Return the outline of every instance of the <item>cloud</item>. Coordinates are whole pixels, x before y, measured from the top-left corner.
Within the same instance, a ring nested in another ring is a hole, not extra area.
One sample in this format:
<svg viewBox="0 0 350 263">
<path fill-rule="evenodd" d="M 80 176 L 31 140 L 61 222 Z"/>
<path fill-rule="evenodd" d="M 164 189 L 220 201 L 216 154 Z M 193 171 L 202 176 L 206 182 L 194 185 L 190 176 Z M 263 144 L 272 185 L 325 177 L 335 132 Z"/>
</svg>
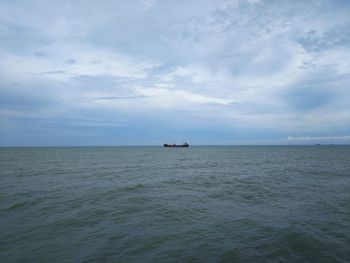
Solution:
<svg viewBox="0 0 350 263">
<path fill-rule="evenodd" d="M 111 52 L 107 50 L 92 48 L 78 43 L 77 45 L 59 46 L 52 47 L 52 49 L 45 57 L 29 56 L 19 56 L 15 54 L 5 54 L 3 60 L 3 70 L 11 74 L 54 74 L 61 73 L 63 78 L 69 78 L 72 76 L 86 75 L 93 76 L 110 76 L 126 78 L 146 78 L 149 70 L 156 66 L 154 63 L 145 61 L 141 59 L 129 57 L 115 52 Z M 73 55 L 78 59 L 76 60 L 68 60 L 69 64 L 65 58 Z"/>
<path fill-rule="evenodd" d="M 43 75 L 47 74 L 51 75 L 49 74 L 64 74 L 68 73 L 64 70 L 52 70 L 54 71 L 49 71 L 40 73 L 38 74 L 43 74 Z"/>
<path fill-rule="evenodd" d="M 65 63 L 67 64 L 71 64 L 69 65 L 74 64 L 75 64 L 78 62 L 74 59 L 68 59 L 68 61 L 67 59 Z"/>
<path fill-rule="evenodd" d="M 167 89 L 155 88 L 138 88 L 138 92 L 152 98 L 154 106 L 165 107 L 176 107 L 187 103 L 190 104 L 194 103 L 195 104 L 210 104 L 227 105 L 232 104 L 236 101 L 233 100 L 214 97 L 206 96 L 182 90 L 176 90 L 172 89 L 172 90 Z"/>
<path fill-rule="evenodd" d="M 310 141 L 315 140 L 319 141 L 326 140 L 350 140 L 350 136 L 315 136 L 297 137 L 291 137 L 291 136 L 287 138 L 288 140 L 299 141 Z"/>
<path fill-rule="evenodd" d="M 326 134 L 330 136 L 345 136 L 350 129 L 350 50 L 349 41 L 350 31 L 349 4 L 343 1 L 224 1 L 217 2 L 193 0 L 185 2 L 150 1 L 138 0 L 130 2 L 112 1 L 103 2 L 59 1 L 48 4 L 45 0 L 5 2 L 0 3 L 0 71 L 1 121 L 6 120 L 6 127 L 17 127 L 18 131 L 31 123 L 18 120 L 22 118 L 47 120 L 40 123 L 47 128 L 63 124 L 62 119 L 68 116 L 83 120 L 97 121 L 101 118 L 112 126 L 116 119 L 123 120 L 123 136 L 128 137 L 127 127 L 140 131 L 133 133 L 137 136 L 151 127 L 183 127 L 187 129 L 210 128 L 212 134 L 225 132 L 227 141 L 250 133 L 253 141 L 277 139 L 304 134 Z M 21 134 L 8 131 L 0 143 L 10 139 L 15 141 L 11 134 Z M 108 136 L 101 130 L 98 136 Z"/>
<path fill-rule="evenodd" d="M 145 98 L 148 96 L 118 96 L 120 97 L 116 96 L 111 96 L 109 97 L 104 97 L 94 98 L 97 100 L 113 100 L 134 99 Z"/>
</svg>

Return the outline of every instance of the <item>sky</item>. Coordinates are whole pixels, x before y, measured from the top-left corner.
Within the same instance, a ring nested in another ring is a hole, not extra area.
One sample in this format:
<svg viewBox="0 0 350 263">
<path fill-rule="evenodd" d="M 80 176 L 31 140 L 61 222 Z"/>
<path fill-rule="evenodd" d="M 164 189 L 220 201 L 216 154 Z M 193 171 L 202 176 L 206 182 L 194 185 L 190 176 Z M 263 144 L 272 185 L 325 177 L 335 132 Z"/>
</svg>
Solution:
<svg viewBox="0 0 350 263">
<path fill-rule="evenodd" d="M 151 145 L 187 141 L 191 144 L 219 145 L 244 144 L 310 144 L 321 143 L 350 144 L 350 0 L 309 1 L 265 0 L 166 0 L 94 1 L 0 0 L 0 146 L 34 146 Z"/>
</svg>

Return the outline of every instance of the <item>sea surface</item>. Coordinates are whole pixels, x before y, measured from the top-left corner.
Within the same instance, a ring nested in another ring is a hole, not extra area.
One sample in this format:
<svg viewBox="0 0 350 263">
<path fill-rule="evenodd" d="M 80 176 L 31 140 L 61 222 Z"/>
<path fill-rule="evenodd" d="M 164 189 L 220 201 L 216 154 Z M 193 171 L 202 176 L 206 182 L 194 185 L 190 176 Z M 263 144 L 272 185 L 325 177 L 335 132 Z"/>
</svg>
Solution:
<svg viewBox="0 0 350 263">
<path fill-rule="evenodd" d="M 30 148 L 0 148 L 0 262 L 6 262 L 319 262 L 350 262 L 350 146 L 249 146 L 215 147 L 196 146 L 187 148 L 137 147 L 74 147 Z"/>
</svg>

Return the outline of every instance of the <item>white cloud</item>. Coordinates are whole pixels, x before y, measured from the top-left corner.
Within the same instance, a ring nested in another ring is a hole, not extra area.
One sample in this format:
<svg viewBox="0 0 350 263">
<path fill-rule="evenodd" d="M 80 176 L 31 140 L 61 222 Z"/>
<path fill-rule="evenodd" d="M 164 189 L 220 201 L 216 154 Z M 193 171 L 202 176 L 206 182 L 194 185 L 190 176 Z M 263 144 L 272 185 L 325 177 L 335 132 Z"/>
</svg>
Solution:
<svg viewBox="0 0 350 263">
<path fill-rule="evenodd" d="M 74 76 L 80 75 L 99 76 L 110 76 L 124 78 L 135 78 L 140 79 L 148 77 L 147 71 L 158 65 L 153 62 L 147 62 L 141 59 L 134 58 L 106 50 L 94 48 L 79 44 L 75 45 L 51 46 L 46 48 L 45 52 L 46 56 L 38 57 L 32 55 L 24 57 L 13 54 L 6 54 L 2 60 L 2 69 L 10 74 L 15 74 L 14 77 L 26 75 L 46 75 L 47 78 L 62 79 L 68 79 Z M 65 62 L 73 57 L 76 63 L 70 64 Z"/>
<path fill-rule="evenodd" d="M 197 94 L 183 90 L 174 90 L 154 88 L 139 88 L 138 90 L 139 94 L 151 97 L 152 98 L 152 102 L 157 104 L 162 107 L 175 107 L 186 103 L 191 104 L 209 104 L 228 105 L 234 103 L 234 100 L 225 99 L 221 98 L 206 96 L 199 94 Z"/>
<path fill-rule="evenodd" d="M 144 0 L 143 3 L 145 10 L 147 11 L 155 5 L 155 0 Z"/>
</svg>

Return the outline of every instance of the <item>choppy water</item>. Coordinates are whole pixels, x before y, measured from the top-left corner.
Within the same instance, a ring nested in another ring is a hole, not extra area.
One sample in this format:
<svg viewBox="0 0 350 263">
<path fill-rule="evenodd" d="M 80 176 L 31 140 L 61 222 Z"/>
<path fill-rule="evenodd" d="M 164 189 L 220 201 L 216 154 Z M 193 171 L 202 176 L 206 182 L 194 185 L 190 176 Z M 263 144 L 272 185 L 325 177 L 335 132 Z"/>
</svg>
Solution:
<svg viewBox="0 0 350 263">
<path fill-rule="evenodd" d="M 246 147 L 197 147 L 170 149 L 158 147 L 16 148 L 0 148 L 0 262 L 350 262 L 350 147 L 340 146 L 272 146 Z"/>
</svg>

